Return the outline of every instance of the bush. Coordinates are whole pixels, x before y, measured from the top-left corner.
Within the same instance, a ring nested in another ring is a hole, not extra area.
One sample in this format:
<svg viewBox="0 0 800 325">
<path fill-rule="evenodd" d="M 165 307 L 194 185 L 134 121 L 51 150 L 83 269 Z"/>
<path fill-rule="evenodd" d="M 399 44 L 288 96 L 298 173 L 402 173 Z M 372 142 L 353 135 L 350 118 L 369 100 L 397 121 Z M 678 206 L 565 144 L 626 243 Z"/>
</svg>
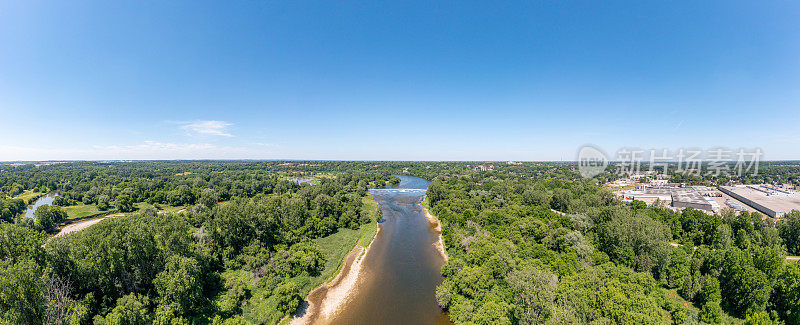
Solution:
<svg viewBox="0 0 800 325">
<path fill-rule="evenodd" d="M 193 258 L 174 255 L 167 260 L 164 271 L 160 272 L 153 282 L 162 304 L 167 305 L 174 306 L 178 315 L 184 315 L 190 312 L 193 308 L 198 306 L 202 298 L 201 269 L 198 262 Z"/>
<path fill-rule="evenodd" d="M 700 313 L 700 320 L 706 323 L 713 324 L 721 324 L 722 320 L 724 314 L 718 302 L 711 302 L 704 304 L 702 309 Z"/>
<path fill-rule="evenodd" d="M 715 302 L 719 303 L 721 300 L 721 291 L 720 287 L 719 282 L 716 278 L 712 277 L 707 277 L 703 283 L 702 289 L 700 291 L 698 296 L 698 300 L 699 304 L 704 305 L 708 303 Z"/>
<path fill-rule="evenodd" d="M 64 210 L 56 206 L 43 205 L 38 207 L 34 213 L 36 217 L 36 224 L 37 228 L 45 230 L 52 228 L 55 224 L 64 220 L 68 217 Z"/>
<path fill-rule="evenodd" d="M 300 287 L 295 283 L 290 281 L 280 285 L 273 291 L 273 295 L 276 297 L 278 306 L 277 307 L 279 311 L 285 315 L 294 312 L 302 301 L 303 300 L 299 293 Z"/>
<path fill-rule="evenodd" d="M 105 323 L 109 325 L 125 325 L 129 324 L 134 325 L 148 325 L 151 321 L 151 317 L 148 310 L 149 298 L 146 296 L 135 294 L 128 294 L 117 300 L 117 305 L 105 318 Z"/>
</svg>

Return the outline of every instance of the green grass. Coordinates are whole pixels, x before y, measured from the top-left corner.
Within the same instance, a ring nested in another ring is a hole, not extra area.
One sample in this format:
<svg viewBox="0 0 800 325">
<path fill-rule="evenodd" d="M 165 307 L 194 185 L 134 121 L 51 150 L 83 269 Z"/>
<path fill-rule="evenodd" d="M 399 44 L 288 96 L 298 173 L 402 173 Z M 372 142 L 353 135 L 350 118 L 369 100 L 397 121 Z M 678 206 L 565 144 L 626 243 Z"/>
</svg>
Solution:
<svg viewBox="0 0 800 325">
<path fill-rule="evenodd" d="M 88 205 L 82 203 L 77 205 L 62 207 L 67 214 L 69 219 L 76 219 L 85 217 L 105 212 L 98 209 L 96 205 L 92 204 Z"/>
<path fill-rule="evenodd" d="M 364 247 L 369 246 L 377 231 L 378 205 L 371 196 L 363 198 L 362 213 L 367 213 L 372 221 L 361 226 L 358 230 L 348 229 L 341 229 L 335 233 L 326 237 L 320 238 L 314 240 L 326 258 L 325 266 L 323 270 L 319 275 L 302 279 L 296 279 L 300 283 L 304 284 L 301 290 L 301 295 L 305 296 L 312 290 L 326 282 L 331 280 L 337 275 L 343 264 L 347 255 L 357 245 Z"/>
<path fill-rule="evenodd" d="M 39 195 L 43 195 L 46 193 L 40 192 L 36 192 L 32 190 L 27 190 L 21 194 L 18 195 L 14 198 L 25 200 L 26 204 L 32 197 Z"/>
<path fill-rule="evenodd" d="M 312 177 L 319 179 L 322 178 L 334 178 L 335 176 L 335 174 L 331 172 L 320 172 L 318 173 L 312 173 Z"/>
<path fill-rule="evenodd" d="M 340 229 L 334 234 L 314 240 L 326 258 L 324 268 L 318 276 L 298 276 L 289 280 L 301 285 L 300 296 L 305 297 L 315 288 L 335 278 L 344 264 L 346 256 L 351 252 L 356 245 L 366 247 L 370 244 L 377 232 L 378 204 L 371 196 L 363 198 L 362 213 L 367 214 L 372 222 L 362 225 L 358 230 L 348 229 Z M 263 311 L 270 311 L 275 309 L 275 303 L 272 297 L 266 298 L 270 294 L 260 289 L 253 289 L 253 297 L 265 296 L 265 299 L 256 299 L 254 304 L 243 307 L 243 313 L 249 320 L 264 320 L 270 317 Z M 234 271 L 227 271 L 223 278 L 242 276 Z M 289 318 L 283 318 L 281 324 L 288 323 Z M 254 288 L 258 288 L 251 278 L 250 283 Z"/>
<path fill-rule="evenodd" d="M 77 205 L 62 207 L 68 216 L 68 220 L 83 218 L 85 217 L 103 213 L 112 213 L 114 209 L 103 211 L 98 209 L 96 205 L 92 204 L 88 205 L 81 203 Z M 169 213 L 173 213 L 185 208 L 182 206 L 175 207 L 167 205 L 158 205 L 158 208 L 145 202 L 139 202 L 134 205 L 137 210 L 124 214 L 128 215 L 136 213 L 149 207 L 155 208 L 159 211 L 165 211 Z"/>
<path fill-rule="evenodd" d="M 189 210 L 191 208 L 187 206 L 179 206 L 175 207 L 167 205 L 160 205 L 160 209 L 157 209 L 160 211 L 164 211 L 168 213 L 175 213 L 183 209 Z"/>
<path fill-rule="evenodd" d="M 135 210 L 134 212 L 139 211 L 145 209 L 149 207 L 156 208 L 154 209 L 159 210 L 152 205 L 145 202 L 139 202 L 134 204 Z"/>
<path fill-rule="evenodd" d="M 358 230 L 346 229 L 341 229 L 337 233 L 321 238 L 314 240 L 318 245 L 326 258 L 325 266 L 322 272 L 318 276 L 312 277 L 303 289 L 304 292 L 309 291 L 325 282 L 333 279 L 341 268 L 348 253 L 352 251 L 356 244 L 366 248 L 372 240 L 377 230 L 377 224 L 371 221 L 371 223 L 363 225 Z"/>
<path fill-rule="evenodd" d="M 371 194 L 366 197 L 362 198 L 363 205 L 362 208 L 362 212 L 368 215 L 371 221 L 369 224 L 364 225 L 358 230 L 364 232 L 361 236 L 358 243 L 363 247 L 367 247 L 372 241 L 377 231 L 377 221 L 381 220 L 381 215 L 379 214 L 380 208 L 377 202 L 373 198 Z"/>
</svg>

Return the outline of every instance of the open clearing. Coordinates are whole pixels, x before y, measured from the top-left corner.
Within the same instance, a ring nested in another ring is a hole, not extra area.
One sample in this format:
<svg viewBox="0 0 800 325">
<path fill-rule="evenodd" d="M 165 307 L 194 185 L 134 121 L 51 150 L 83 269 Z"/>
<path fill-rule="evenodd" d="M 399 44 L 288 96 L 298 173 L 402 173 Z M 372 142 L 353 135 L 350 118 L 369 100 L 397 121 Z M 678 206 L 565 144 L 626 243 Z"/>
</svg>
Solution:
<svg viewBox="0 0 800 325">
<path fill-rule="evenodd" d="M 98 214 L 105 212 L 100 210 L 99 210 L 96 205 L 92 204 L 87 205 L 82 203 L 77 205 L 62 207 L 67 214 L 69 219 L 79 219 Z"/>
<path fill-rule="evenodd" d="M 30 203 L 28 201 L 35 196 L 42 195 L 46 194 L 42 192 L 36 192 L 33 190 L 27 190 L 13 198 L 19 199 L 23 199 L 26 203 Z"/>
</svg>

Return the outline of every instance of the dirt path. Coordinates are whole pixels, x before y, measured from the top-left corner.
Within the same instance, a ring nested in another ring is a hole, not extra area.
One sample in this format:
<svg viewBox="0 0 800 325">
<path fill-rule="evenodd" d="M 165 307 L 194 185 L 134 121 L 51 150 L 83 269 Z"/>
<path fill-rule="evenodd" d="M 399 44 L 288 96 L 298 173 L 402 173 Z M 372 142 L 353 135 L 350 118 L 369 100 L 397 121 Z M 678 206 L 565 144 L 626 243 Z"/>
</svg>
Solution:
<svg viewBox="0 0 800 325">
<path fill-rule="evenodd" d="M 66 235 L 70 233 L 82 230 L 91 226 L 99 222 L 108 218 L 113 218 L 123 216 L 123 214 L 113 214 L 115 215 L 110 215 L 78 222 L 70 224 L 63 228 L 62 228 L 60 232 L 53 237 L 58 237 Z"/>
</svg>

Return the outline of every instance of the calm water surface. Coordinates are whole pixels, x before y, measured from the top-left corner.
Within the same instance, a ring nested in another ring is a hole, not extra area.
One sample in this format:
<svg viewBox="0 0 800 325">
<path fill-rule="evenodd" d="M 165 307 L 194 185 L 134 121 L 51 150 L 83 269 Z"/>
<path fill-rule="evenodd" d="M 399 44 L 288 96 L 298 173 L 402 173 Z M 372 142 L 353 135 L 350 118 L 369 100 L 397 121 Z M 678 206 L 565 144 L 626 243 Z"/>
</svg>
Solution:
<svg viewBox="0 0 800 325">
<path fill-rule="evenodd" d="M 435 299 L 435 288 L 442 280 L 440 269 L 444 262 L 432 244 L 438 239 L 438 234 L 431 227 L 420 204 L 429 182 L 421 178 L 397 175 L 402 182 L 391 190 L 372 190 L 373 196 L 382 208 L 385 220 L 381 225 L 382 229 L 375 239 L 363 263 L 363 269 L 352 297 L 332 320 L 332 324 L 450 324 L 446 315 L 438 306 Z"/>
<path fill-rule="evenodd" d="M 57 194 L 47 194 L 38 199 L 31 205 L 26 209 L 24 213 L 24 217 L 31 218 L 35 220 L 36 219 L 34 213 L 36 209 L 40 206 L 45 205 L 52 205 L 53 202 Z"/>
</svg>

